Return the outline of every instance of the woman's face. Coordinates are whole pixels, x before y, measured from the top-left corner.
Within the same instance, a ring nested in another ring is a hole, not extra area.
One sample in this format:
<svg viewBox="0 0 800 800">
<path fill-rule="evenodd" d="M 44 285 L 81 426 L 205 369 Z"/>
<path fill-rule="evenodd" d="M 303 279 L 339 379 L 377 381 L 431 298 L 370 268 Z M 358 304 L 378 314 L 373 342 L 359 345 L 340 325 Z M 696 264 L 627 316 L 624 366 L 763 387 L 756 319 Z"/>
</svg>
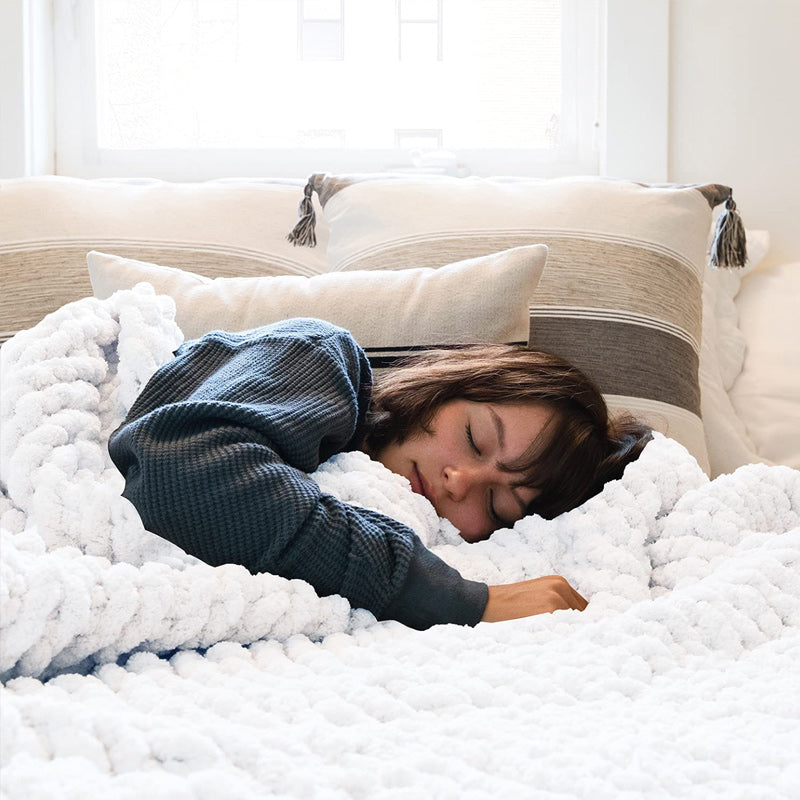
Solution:
<svg viewBox="0 0 800 800">
<path fill-rule="evenodd" d="M 429 425 L 429 432 L 421 431 L 402 442 L 388 445 L 376 458 L 392 471 L 408 478 L 414 491 L 427 497 L 441 517 L 445 517 L 458 529 L 465 540 L 472 542 L 487 538 L 494 530 L 511 526 L 525 515 L 527 506 L 536 498 L 538 490 L 519 485 L 522 475 L 501 469 L 501 465 L 516 463 L 527 452 L 549 421 L 553 411 L 544 406 L 529 404 L 482 403 L 456 399 L 441 406 Z"/>
</svg>

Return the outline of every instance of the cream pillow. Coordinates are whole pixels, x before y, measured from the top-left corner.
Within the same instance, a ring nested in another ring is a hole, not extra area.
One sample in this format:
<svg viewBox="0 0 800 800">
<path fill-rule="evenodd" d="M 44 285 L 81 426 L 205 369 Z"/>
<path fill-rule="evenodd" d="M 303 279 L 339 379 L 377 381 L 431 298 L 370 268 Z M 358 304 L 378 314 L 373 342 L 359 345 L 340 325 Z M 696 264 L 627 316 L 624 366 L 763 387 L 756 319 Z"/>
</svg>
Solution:
<svg viewBox="0 0 800 800">
<path fill-rule="evenodd" d="M 711 471 L 701 415 L 701 393 L 698 373 L 701 354 L 703 291 L 707 243 L 713 208 L 730 195 L 730 188 L 715 184 L 700 186 L 649 186 L 627 181 L 588 177 L 561 178 L 552 180 L 386 176 L 313 175 L 309 182 L 319 196 L 329 231 L 328 266 L 330 270 L 403 269 L 409 266 L 435 266 L 509 247 L 543 241 L 549 248 L 548 264 L 531 306 L 530 345 L 566 357 L 596 380 L 612 410 L 629 411 L 686 446 L 706 471 Z"/>
<path fill-rule="evenodd" d="M 302 181 L 242 179 L 218 180 L 196 183 L 173 183 L 156 180 L 88 180 L 56 176 L 0 180 L 0 273 L 4 277 L 0 301 L 0 342 L 33 325 L 48 313 L 92 292 L 86 272 L 86 253 L 93 248 L 168 265 L 191 263 L 196 271 L 213 277 L 229 275 L 317 274 L 326 271 L 325 245 L 328 235 L 322 218 L 317 225 L 318 246 L 314 249 L 293 247 L 285 236 L 296 215 Z"/>
<path fill-rule="evenodd" d="M 383 368 L 419 348 L 478 342 L 527 342 L 529 303 L 546 263 L 547 247 L 535 244 L 456 263 L 438 269 L 422 268 L 403 271 L 358 271 L 319 275 L 309 278 L 293 276 L 222 278 L 211 279 L 183 270 L 91 251 L 87 258 L 94 294 L 101 299 L 145 281 L 153 285 L 158 293 L 171 296 L 177 304 L 177 322 L 187 338 L 195 338 L 213 329 L 244 330 L 292 317 L 318 317 L 350 330 L 366 351 L 374 367 Z"/>
</svg>

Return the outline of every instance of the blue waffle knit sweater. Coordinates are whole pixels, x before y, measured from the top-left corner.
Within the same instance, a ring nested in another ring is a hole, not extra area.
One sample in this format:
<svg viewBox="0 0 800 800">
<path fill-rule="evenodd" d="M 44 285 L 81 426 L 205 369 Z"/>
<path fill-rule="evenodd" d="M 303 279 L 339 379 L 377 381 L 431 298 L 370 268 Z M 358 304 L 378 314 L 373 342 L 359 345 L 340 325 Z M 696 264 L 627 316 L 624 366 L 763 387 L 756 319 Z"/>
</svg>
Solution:
<svg viewBox="0 0 800 800">
<path fill-rule="evenodd" d="M 214 332 L 180 347 L 174 359 L 154 373 L 121 426 L 110 436 L 109 453 L 126 480 L 124 494 L 136 507 L 146 528 L 212 565 L 236 562 L 254 573 L 265 572 L 308 581 L 320 595 L 342 594 L 353 606 L 367 608 L 380 619 L 395 619 L 418 630 L 442 623 L 475 625 L 483 614 L 489 594 L 486 584 L 467 580 L 424 547 L 412 530 L 389 517 L 344 503 L 324 493 L 308 475 L 333 454 L 359 447 L 371 388 L 371 369 L 364 353 L 347 331 L 319 320 L 295 319 L 243 333 Z"/>
</svg>

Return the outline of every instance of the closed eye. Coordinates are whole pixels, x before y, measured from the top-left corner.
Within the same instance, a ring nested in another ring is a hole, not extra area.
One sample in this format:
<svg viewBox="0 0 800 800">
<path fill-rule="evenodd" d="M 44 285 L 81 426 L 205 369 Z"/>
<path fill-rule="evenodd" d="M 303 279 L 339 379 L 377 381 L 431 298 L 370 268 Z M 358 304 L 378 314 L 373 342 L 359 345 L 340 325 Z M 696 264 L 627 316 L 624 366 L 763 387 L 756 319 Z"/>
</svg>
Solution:
<svg viewBox="0 0 800 800">
<path fill-rule="evenodd" d="M 469 445 L 473 452 L 479 456 L 482 455 L 481 451 L 476 444 L 472 434 L 471 427 L 468 422 L 465 429 L 466 431 L 466 435 Z"/>
<path fill-rule="evenodd" d="M 494 493 L 491 489 L 489 493 L 488 510 L 489 516 L 493 523 L 503 527 L 509 527 L 508 523 L 502 519 L 500 517 L 496 511 L 494 505 Z"/>
</svg>

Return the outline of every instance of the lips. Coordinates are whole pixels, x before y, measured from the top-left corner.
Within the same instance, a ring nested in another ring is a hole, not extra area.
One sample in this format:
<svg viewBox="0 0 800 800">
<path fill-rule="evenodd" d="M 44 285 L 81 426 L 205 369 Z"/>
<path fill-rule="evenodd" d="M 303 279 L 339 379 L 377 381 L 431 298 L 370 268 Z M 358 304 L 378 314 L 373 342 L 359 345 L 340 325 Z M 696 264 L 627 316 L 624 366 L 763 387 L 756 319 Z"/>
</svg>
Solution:
<svg viewBox="0 0 800 800">
<path fill-rule="evenodd" d="M 419 471 L 415 462 L 414 464 L 412 474 L 410 478 L 411 487 L 414 492 L 422 495 L 431 502 L 433 502 L 429 486 Z"/>
</svg>

